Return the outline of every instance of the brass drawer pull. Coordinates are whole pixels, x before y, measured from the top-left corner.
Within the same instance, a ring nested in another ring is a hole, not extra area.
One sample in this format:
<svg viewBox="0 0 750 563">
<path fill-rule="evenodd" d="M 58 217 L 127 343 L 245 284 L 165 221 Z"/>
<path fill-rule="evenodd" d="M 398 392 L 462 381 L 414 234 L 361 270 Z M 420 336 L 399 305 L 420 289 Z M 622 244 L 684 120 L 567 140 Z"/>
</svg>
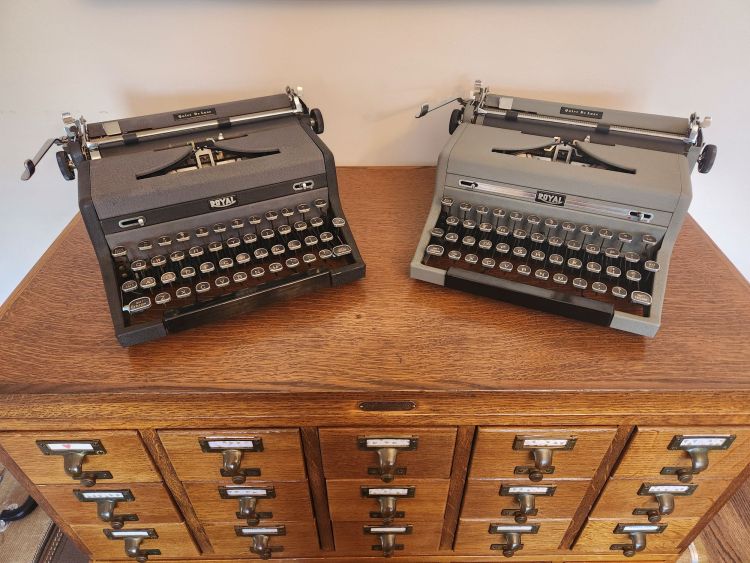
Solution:
<svg viewBox="0 0 750 563">
<path fill-rule="evenodd" d="M 618 524 L 613 531 L 614 534 L 625 534 L 630 535 L 631 543 L 612 544 L 609 550 L 615 550 L 622 551 L 625 557 L 633 557 L 636 553 L 644 551 L 647 545 L 646 534 L 661 534 L 666 528 L 667 524 L 652 524 L 648 525 L 642 524 Z"/>
<path fill-rule="evenodd" d="M 97 505 L 97 514 L 101 521 L 110 524 L 113 529 L 122 529 L 125 521 L 139 521 L 137 514 L 121 514 L 115 515 L 115 510 L 119 502 L 131 502 L 136 499 L 130 489 L 110 490 L 92 490 L 84 491 L 76 488 L 73 493 L 80 502 L 95 502 Z"/>
<path fill-rule="evenodd" d="M 661 474 L 668 475 L 677 475 L 679 482 L 688 483 L 692 481 L 693 475 L 703 472 L 709 467 L 708 450 L 725 450 L 729 448 L 736 437 L 735 435 L 675 435 L 668 446 L 668 450 L 684 450 L 691 458 L 691 468 L 668 466 L 662 468 Z"/>
<path fill-rule="evenodd" d="M 44 455 L 59 455 L 63 457 L 63 466 L 65 473 L 75 480 L 79 481 L 82 486 L 90 487 L 96 484 L 97 479 L 113 479 L 110 471 L 83 471 L 83 465 L 87 456 L 94 455 L 105 455 L 106 451 L 100 440 L 37 440 L 36 443 Z"/>
<path fill-rule="evenodd" d="M 148 560 L 149 556 L 156 555 L 161 555 L 160 549 L 141 549 L 142 542 L 146 539 L 158 539 L 158 535 L 153 527 L 148 529 L 128 530 L 115 530 L 105 529 L 104 533 L 107 538 L 111 540 L 124 540 L 124 548 L 127 557 L 133 559 L 139 563 L 144 563 Z"/>
<path fill-rule="evenodd" d="M 523 549 L 522 536 L 526 534 L 538 534 L 540 524 L 513 525 L 497 524 L 490 524 L 489 531 L 490 534 L 498 534 L 504 536 L 504 543 L 492 544 L 489 549 L 496 550 L 501 550 L 505 557 L 511 557 L 518 551 Z"/>
<path fill-rule="evenodd" d="M 266 560 L 271 558 L 272 554 L 283 551 L 284 547 L 280 545 L 269 545 L 273 537 L 286 535 L 286 529 L 284 525 L 266 526 L 262 527 L 252 526 L 248 527 L 236 526 L 235 531 L 236 535 L 240 537 L 248 537 L 252 538 L 252 544 L 250 547 L 250 552 L 258 555 L 261 559 Z"/>
<path fill-rule="evenodd" d="M 653 496 L 658 505 L 657 509 L 637 508 L 633 510 L 633 515 L 647 515 L 649 522 L 655 523 L 660 521 L 662 517 L 672 514 L 675 508 L 675 496 L 689 496 L 693 494 L 698 485 L 675 485 L 653 484 L 643 483 L 638 491 L 638 495 L 643 496 Z"/>
<path fill-rule="evenodd" d="M 260 499 L 272 499 L 276 497 L 275 487 L 234 487 L 220 486 L 218 489 L 221 499 L 237 499 L 239 504 L 238 510 L 236 513 L 237 518 L 246 520 L 248 525 L 253 526 L 258 525 L 261 518 L 269 519 L 273 517 L 273 512 L 260 512 L 257 510 Z"/>
<path fill-rule="evenodd" d="M 414 498 L 416 489 L 414 486 L 394 487 L 375 487 L 361 486 L 360 493 L 363 498 L 373 498 L 378 502 L 379 512 L 370 512 L 369 516 L 372 518 L 382 518 L 386 524 L 390 523 L 396 518 L 404 518 L 406 513 L 397 510 L 397 502 L 399 498 Z"/>
<path fill-rule="evenodd" d="M 499 496 L 509 496 L 514 497 L 520 508 L 514 508 L 502 509 L 501 515 L 506 516 L 513 516 L 516 522 L 520 524 L 525 524 L 529 516 L 537 516 L 538 510 L 535 505 L 536 496 L 553 496 L 556 490 L 556 486 L 542 486 L 502 485 L 499 492 Z"/>
<path fill-rule="evenodd" d="M 404 549 L 404 545 L 397 542 L 398 535 L 407 535 L 412 533 L 413 529 L 412 524 L 400 526 L 364 526 L 362 531 L 366 534 L 378 535 L 379 540 L 379 544 L 372 545 L 372 550 L 377 551 L 382 551 L 384 557 L 391 557 L 395 551 Z"/>
<path fill-rule="evenodd" d="M 527 474 L 531 481 L 538 482 L 542 480 L 544 475 L 554 473 L 553 456 L 555 450 L 562 451 L 572 450 L 576 443 L 576 437 L 562 438 L 550 438 L 523 436 L 516 436 L 513 445 L 513 450 L 525 450 L 531 452 L 534 462 L 534 466 L 516 466 L 513 473 L 520 474 Z"/>
<path fill-rule="evenodd" d="M 412 451 L 417 449 L 418 443 L 418 437 L 358 437 L 358 449 L 363 450 L 376 451 L 379 466 L 368 468 L 368 474 L 375 475 L 379 475 L 384 482 L 390 482 L 394 479 L 395 475 L 406 475 L 406 468 L 402 467 L 397 467 L 397 458 L 399 451 Z"/>
<path fill-rule="evenodd" d="M 263 452 L 263 441 L 259 438 L 248 438 L 246 437 L 238 438 L 214 437 L 200 438 L 199 443 L 203 452 L 210 453 L 222 453 L 222 466 L 219 471 L 222 477 L 231 477 L 233 482 L 237 484 L 243 484 L 249 476 L 256 477 L 261 475 L 260 469 L 256 468 L 241 468 L 244 452 Z"/>
</svg>

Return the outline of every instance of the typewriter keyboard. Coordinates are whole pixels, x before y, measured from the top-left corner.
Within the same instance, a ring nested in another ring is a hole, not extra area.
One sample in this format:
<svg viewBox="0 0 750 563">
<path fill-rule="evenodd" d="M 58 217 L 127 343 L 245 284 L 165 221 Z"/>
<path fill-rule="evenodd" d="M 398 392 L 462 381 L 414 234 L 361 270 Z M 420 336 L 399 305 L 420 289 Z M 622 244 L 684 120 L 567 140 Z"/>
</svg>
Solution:
<svg viewBox="0 0 750 563">
<path fill-rule="evenodd" d="M 111 249 L 119 279 L 122 308 L 131 324 L 163 316 L 170 309 L 201 305 L 244 291 L 250 292 L 332 269 L 347 264 L 352 251 L 343 234 L 344 218 L 331 216 L 327 200 L 317 199 L 310 202 L 277 209 L 246 217 L 237 217 L 225 223 L 210 224 L 188 231 L 166 233 L 154 239 L 144 240 L 129 248 L 119 246 Z"/>
<path fill-rule="evenodd" d="M 609 303 L 617 310 L 639 315 L 647 315 L 652 301 L 651 290 L 655 273 L 660 270 L 655 258 L 659 242 L 653 235 L 614 231 L 600 225 L 580 224 L 494 207 L 458 202 L 446 197 L 441 201 L 442 209 L 422 260 L 423 264 L 441 269 L 460 268 L 524 284 L 572 294 Z"/>
</svg>

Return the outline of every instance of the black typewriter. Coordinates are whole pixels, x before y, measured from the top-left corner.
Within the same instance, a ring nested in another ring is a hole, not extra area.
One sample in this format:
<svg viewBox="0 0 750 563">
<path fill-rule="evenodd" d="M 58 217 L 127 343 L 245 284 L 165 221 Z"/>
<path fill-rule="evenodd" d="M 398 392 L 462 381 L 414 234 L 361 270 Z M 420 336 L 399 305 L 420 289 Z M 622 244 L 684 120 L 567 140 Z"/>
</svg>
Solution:
<svg viewBox="0 0 750 563">
<path fill-rule="evenodd" d="M 62 146 L 56 157 L 64 179 L 73 180 L 77 172 L 80 209 L 99 261 L 116 335 L 122 346 L 130 346 L 253 309 L 268 302 L 354 281 L 364 276 L 365 268 L 339 202 L 334 157 L 318 136 L 325 128 L 320 110 L 308 108 L 300 97 L 300 91 L 287 88 L 285 93 L 246 100 L 92 124 L 63 113 L 65 136 L 48 140 L 32 160 L 26 160 L 23 180 L 30 178 L 38 162 L 52 146 Z"/>
</svg>

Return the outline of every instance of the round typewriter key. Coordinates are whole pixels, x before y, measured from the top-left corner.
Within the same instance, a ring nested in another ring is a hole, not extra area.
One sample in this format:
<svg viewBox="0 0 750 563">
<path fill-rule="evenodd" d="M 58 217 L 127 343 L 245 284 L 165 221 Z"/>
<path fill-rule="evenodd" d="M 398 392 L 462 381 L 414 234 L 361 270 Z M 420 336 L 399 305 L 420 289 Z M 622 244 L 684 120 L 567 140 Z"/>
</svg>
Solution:
<svg viewBox="0 0 750 563">
<path fill-rule="evenodd" d="M 242 219 L 233 219 L 230 224 L 231 228 L 236 230 L 239 229 L 243 228 L 245 223 Z"/>
<path fill-rule="evenodd" d="M 486 222 L 482 222 L 481 224 L 480 222 L 479 228 L 480 232 L 485 233 L 489 233 L 493 231 L 493 227 L 491 223 Z"/>
<path fill-rule="evenodd" d="M 308 203 L 302 203 L 297 205 L 297 209 L 299 213 L 303 214 L 303 215 L 310 212 L 311 209 Z"/>
<path fill-rule="evenodd" d="M 209 235 L 209 230 L 205 227 L 200 227 L 196 229 L 196 236 L 200 238 L 201 238 L 205 237 Z"/>
<path fill-rule="evenodd" d="M 548 242 L 550 246 L 557 247 L 561 247 L 563 243 L 563 239 L 559 237 L 555 236 L 551 236 L 550 238 L 549 236 Z"/>
<path fill-rule="evenodd" d="M 481 239 L 478 244 L 478 248 L 482 250 L 490 250 L 492 247 L 492 241 L 487 239 Z"/>
<path fill-rule="evenodd" d="M 513 268 L 513 264 L 511 262 L 507 261 L 501 261 L 498 266 L 498 269 L 505 272 L 512 272 Z"/>
<path fill-rule="evenodd" d="M 585 249 L 586 253 L 591 255 L 594 256 L 599 254 L 600 252 L 600 247 L 596 245 L 592 244 L 586 244 Z"/>
<path fill-rule="evenodd" d="M 254 243 L 257 242 L 257 236 L 254 234 L 246 234 L 244 235 L 243 235 L 242 239 L 244 243 L 249 245 Z"/>
<path fill-rule="evenodd" d="M 248 276 L 246 272 L 240 271 L 233 274 L 232 278 L 235 283 L 241 283 L 247 280 Z"/>
<path fill-rule="evenodd" d="M 455 243 L 457 242 L 459 237 L 457 233 L 453 232 L 445 234 L 445 241 L 451 243 Z"/>
<path fill-rule="evenodd" d="M 304 242 L 306 246 L 315 246 L 318 242 L 318 238 L 312 235 L 308 235 L 310 236 L 305 237 Z"/>
<path fill-rule="evenodd" d="M 170 271 L 171 272 L 166 272 L 162 274 L 160 280 L 163 285 L 168 285 L 176 281 L 177 277 L 175 273 Z"/>
<path fill-rule="evenodd" d="M 166 292 L 160 292 L 155 296 L 154 300 L 157 305 L 163 305 L 170 302 L 171 301 L 171 297 L 170 293 Z"/>
<path fill-rule="evenodd" d="M 529 276 L 531 274 L 532 270 L 528 265 L 522 264 L 517 266 L 517 271 L 518 273 L 525 276 Z"/>
<path fill-rule="evenodd" d="M 531 257 L 533 260 L 540 261 L 544 261 L 546 256 L 544 252 L 539 250 L 535 250 L 531 252 Z"/>
<path fill-rule="evenodd" d="M 506 212 L 504 209 L 500 208 L 494 208 L 492 211 L 492 215 L 496 222 L 502 219 L 506 216 Z"/>
<path fill-rule="evenodd" d="M 444 250 L 443 246 L 432 244 L 433 245 L 428 245 L 426 249 L 426 254 L 439 257 L 443 255 L 444 251 Z"/>
<path fill-rule="evenodd" d="M 216 278 L 214 282 L 216 286 L 216 287 L 221 288 L 225 287 L 230 284 L 230 279 L 226 276 L 221 276 Z"/>
<path fill-rule="evenodd" d="M 332 252 L 328 249 L 323 249 L 319 251 L 319 257 L 324 260 L 328 259 L 332 257 Z"/>
<path fill-rule="evenodd" d="M 215 241 L 208 244 L 208 250 L 211 252 L 218 252 L 222 250 L 223 246 L 221 242 L 220 242 Z"/>
<path fill-rule="evenodd" d="M 576 289 L 584 290 L 588 287 L 588 282 L 584 279 L 579 277 L 573 279 L 572 284 Z"/>
<path fill-rule="evenodd" d="M 468 230 L 472 230 L 477 227 L 476 226 L 476 222 L 473 220 L 469 219 L 465 219 L 462 224 L 463 227 Z"/>
<path fill-rule="evenodd" d="M 483 205 L 478 205 L 475 209 L 477 215 L 481 218 L 487 215 L 489 211 L 488 207 Z"/>
<path fill-rule="evenodd" d="M 638 263 L 640 260 L 640 254 L 630 251 L 624 253 L 624 257 L 627 262 L 632 263 Z"/>
<path fill-rule="evenodd" d="M 151 307 L 152 303 L 150 297 L 138 297 L 130 302 L 124 309 L 131 314 L 140 312 L 145 310 Z"/>
<path fill-rule="evenodd" d="M 320 234 L 320 240 L 323 242 L 329 242 L 333 240 L 333 236 L 330 232 L 326 231 Z"/>
<path fill-rule="evenodd" d="M 281 263 L 277 262 L 272 262 L 274 263 L 269 264 L 268 269 L 269 267 L 269 272 L 276 274 L 282 271 L 283 267 Z"/>
<path fill-rule="evenodd" d="M 530 238 L 533 243 L 539 244 L 543 243 L 545 240 L 545 236 L 543 233 L 539 232 L 534 232 L 536 233 L 531 234 Z"/>
<path fill-rule="evenodd" d="M 251 259 L 250 255 L 248 253 L 242 252 L 244 253 L 241 253 L 236 256 L 236 260 L 237 264 L 243 264 L 248 263 Z"/>
<path fill-rule="evenodd" d="M 533 227 L 539 225 L 541 221 L 540 217 L 539 217 L 535 215 L 529 215 L 527 218 L 527 223 Z"/>
<path fill-rule="evenodd" d="M 600 282 L 596 282 L 592 283 L 591 288 L 594 292 L 601 294 L 605 294 L 607 291 L 607 287 L 604 283 Z"/>
<path fill-rule="evenodd" d="M 475 237 L 469 235 L 465 236 L 464 236 L 462 240 L 462 244 L 465 246 L 473 246 L 476 242 L 476 241 Z"/>
<path fill-rule="evenodd" d="M 315 261 L 316 261 L 316 256 L 311 253 L 307 253 L 303 255 L 302 260 L 305 264 L 309 264 Z"/>
<path fill-rule="evenodd" d="M 303 221 L 298 221 L 294 223 L 293 227 L 295 231 L 300 232 L 301 232 L 307 229 L 307 223 Z"/>
<path fill-rule="evenodd" d="M 657 239 L 653 236 L 649 234 L 644 234 L 642 237 L 642 242 L 647 246 L 653 246 L 657 244 Z"/>
<path fill-rule="evenodd" d="M 608 266 L 606 269 L 606 274 L 610 277 L 615 278 L 619 278 L 621 275 L 621 269 L 615 266 Z"/>
<path fill-rule="evenodd" d="M 277 230 L 280 235 L 283 236 L 289 235 L 292 231 L 292 228 L 288 225 L 281 225 Z"/>
<path fill-rule="evenodd" d="M 566 246 L 569 250 L 576 252 L 580 250 L 581 248 L 581 242 L 575 239 L 574 239 L 567 241 Z"/>
<path fill-rule="evenodd" d="M 576 258 L 569 258 L 567 262 L 567 266 L 572 269 L 578 270 L 581 269 L 582 265 L 582 261 L 580 259 Z"/>
<path fill-rule="evenodd" d="M 343 227 L 346 223 L 344 219 L 339 217 L 334 217 L 331 222 L 333 226 L 334 227 L 339 228 Z"/>
<path fill-rule="evenodd" d="M 510 251 L 510 247 L 508 244 L 504 243 L 498 243 L 495 248 L 496 251 L 502 254 L 506 254 Z"/>
<path fill-rule="evenodd" d="M 296 258 L 295 257 L 291 257 L 286 260 L 285 263 L 287 267 L 287 268 L 292 269 L 296 268 L 300 265 L 300 261 Z"/>
<path fill-rule="evenodd" d="M 431 237 L 440 238 L 442 238 L 444 234 L 444 230 L 442 228 L 436 227 L 431 230 Z"/>
<path fill-rule="evenodd" d="M 192 278 L 196 275 L 196 271 L 194 267 L 189 266 L 181 269 L 180 274 L 180 276 L 184 279 Z"/>
<path fill-rule="evenodd" d="M 621 299 L 627 297 L 627 291 L 623 288 L 619 286 L 614 286 L 611 290 L 611 292 L 614 297 L 621 298 Z"/>
<path fill-rule="evenodd" d="M 294 215 L 294 210 L 293 210 L 289 208 L 282 208 L 280 212 L 283 217 L 288 218 Z"/>
<path fill-rule="evenodd" d="M 302 245 L 299 240 L 293 239 L 287 243 L 287 246 L 290 251 L 294 251 L 299 250 L 302 246 Z"/>
<path fill-rule="evenodd" d="M 137 289 L 138 287 L 138 283 L 134 280 L 129 280 L 125 282 L 124 282 L 121 287 L 122 292 L 126 293 L 131 292 Z"/>
<path fill-rule="evenodd" d="M 519 212 L 515 211 L 510 213 L 509 217 L 511 221 L 515 222 L 523 220 L 523 214 Z"/>
<path fill-rule="evenodd" d="M 460 252 L 456 250 L 450 250 L 448 254 L 448 258 L 449 258 L 456 261 L 460 260 L 461 256 L 461 252 Z"/>
<path fill-rule="evenodd" d="M 536 278 L 545 281 L 549 279 L 549 273 L 547 270 L 543 269 L 537 269 L 534 274 Z"/>
<path fill-rule="evenodd" d="M 191 258 L 196 258 L 201 256 L 205 253 L 204 252 L 203 248 L 199 246 L 194 246 L 190 248 L 188 252 Z"/>
<path fill-rule="evenodd" d="M 125 256 L 127 255 L 127 251 L 124 247 L 120 246 L 113 248 L 111 252 L 112 257 L 116 258 L 120 257 Z"/>
<path fill-rule="evenodd" d="M 234 248 L 238 247 L 241 243 L 240 239 L 236 237 L 230 237 L 226 242 L 227 247 L 230 248 Z"/>
<path fill-rule="evenodd" d="M 612 247 L 608 247 L 605 251 L 606 258 L 610 258 L 615 259 L 620 257 L 620 253 L 618 249 Z"/>
<path fill-rule="evenodd" d="M 627 279 L 632 282 L 637 282 L 641 281 L 642 277 L 640 272 L 636 270 L 627 270 L 626 273 L 626 279 Z"/>
<path fill-rule="evenodd" d="M 261 230 L 260 235 L 262 239 L 267 240 L 268 240 L 274 237 L 274 231 L 271 229 L 265 228 Z"/>
<path fill-rule="evenodd" d="M 466 213 L 472 210 L 472 206 L 470 203 L 466 202 L 462 202 L 459 204 L 459 208 L 462 212 Z"/>
<path fill-rule="evenodd" d="M 320 210 L 324 209 L 327 205 L 327 201 L 324 199 L 317 198 L 319 199 L 315 199 L 313 203 L 315 207 L 319 209 Z"/>
<path fill-rule="evenodd" d="M 175 251 L 170 254 L 170 259 L 173 263 L 177 263 L 182 261 L 185 257 L 185 255 L 184 251 L 180 250 L 176 251 Z"/>
<path fill-rule="evenodd" d="M 187 287 L 188 286 L 184 286 L 179 288 L 178 288 L 175 293 L 176 297 L 179 299 L 183 299 L 189 297 L 191 294 L 191 288 Z"/>
<path fill-rule="evenodd" d="M 579 231 L 586 236 L 588 236 L 593 235 L 594 231 L 594 229 L 591 225 L 585 224 L 580 227 Z"/>
<path fill-rule="evenodd" d="M 548 229 L 552 230 L 556 229 L 558 225 L 558 221 L 552 218 L 549 218 L 545 219 L 544 224 Z"/>
<path fill-rule="evenodd" d="M 557 273 L 553 275 L 553 281 L 558 284 L 563 285 L 567 284 L 568 278 L 565 274 L 559 273 Z"/>
<path fill-rule="evenodd" d="M 521 258 L 524 258 L 527 254 L 527 249 L 523 247 L 517 247 L 514 247 L 512 252 L 514 256 Z"/>
<path fill-rule="evenodd" d="M 508 236 L 510 232 L 510 229 L 506 226 L 499 226 L 495 231 L 497 235 L 504 237 Z"/>
<path fill-rule="evenodd" d="M 586 263 L 586 267 L 587 271 L 593 273 L 597 274 L 600 273 L 602 268 L 600 264 L 596 262 L 590 261 Z"/>
<path fill-rule="evenodd" d="M 227 269 L 233 267 L 234 263 L 233 259 L 231 258 L 223 258 L 219 260 L 219 268 L 222 269 Z"/>
<path fill-rule="evenodd" d="M 190 234 L 186 232 L 178 232 L 176 236 L 176 241 L 179 242 L 185 242 L 189 240 L 190 238 Z"/>
<path fill-rule="evenodd" d="M 200 264 L 199 269 L 201 273 L 209 273 L 214 271 L 215 270 L 215 266 L 212 262 L 208 261 L 207 261 Z"/>
<path fill-rule="evenodd" d="M 652 299 L 651 295 L 645 292 L 641 291 L 633 291 L 631 294 L 631 301 L 635 304 L 646 306 L 650 306 L 652 303 Z"/>
<path fill-rule="evenodd" d="M 652 260 L 649 260 L 644 263 L 644 269 L 650 272 L 658 272 L 660 268 L 660 266 L 657 262 Z"/>
<path fill-rule="evenodd" d="M 599 230 L 599 235 L 603 240 L 608 240 L 612 239 L 614 235 L 613 232 L 608 229 L 604 228 L 603 228 Z"/>
<path fill-rule="evenodd" d="M 273 245 L 271 248 L 271 253 L 275 256 L 280 255 L 284 253 L 286 249 L 285 249 L 284 245 L 276 244 L 278 245 Z"/>
<path fill-rule="evenodd" d="M 197 284 L 196 283 L 195 289 L 196 293 L 203 293 L 208 292 L 211 288 L 211 286 L 209 282 L 202 281 Z"/>
<path fill-rule="evenodd" d="M 131 269 L 135 272 L 145 270 L 147 266 L 147 264 L 145 260 L 136 260 L 131 263 Z"/>
<path fill-rule="evenodd" d="M 319 217 L 314 217 L 310 219 L 310 224 L 313 228 L 317 228 L 321 227 L 324 223 L 324 221 Z"/>
<path fill-rule="evenodd" d="M 172 244 L 172 239 L 168 236 L 162 236 L 157 239 L 157 244 L 160 246 L 168 246 Z"/>
<path fill-rule="evenodd" d="M 567 232 L 574 232 L 577 228 L 575 224 L 571 222 L 566 221 L 561 224 L 563 230 Z"/>
<path fill-rule="evenodd" d="M 267 211 L 264 216 L 265 216 L 266 220 L 270 222 L 276 221 L 278 218 L 278 213 L 275 211 Z"/>
<path fill-rule="evenodd" d="M 153 257 L 152 257 L 150 261 L 152 266 L 155 267 L 159 267 L 165 265 L 167 262 L 166 256 L 158 255 Z"/>
<path fill-rule="evenodd" d="M 626 244 L 631 243 L 633 239 L 632 234 L 624 232 L 620 232 L 618 236 L 618 240 L 623 243 Z"/>
<path fill-rule="evenodd" d="M 460 220 L 455 216 L 448 216 L 445 220 L 446 224 L 449 226 L 457 226 L 460 222 Z"/>
<path fill-rule="evenodd" d="M 248 224 L 254 226 L 255 226 L 261 223 L 261 218 L 257 216 L 252 216 L 248 217 Z"/>
<path fill-rule="evenodd" d="M 221 223 L 218 223 L 213 225 L 212 229 L 214 233 L 218 234 L 226 232 L 227 228 L 225 224 Z"/>
<path fill-rule="evenodd" d="M 265 272 L 264 268 L 260 267 L 253 267 L 250 272 L 250 276 L 254 278 L 258 278 L 263 276 Z"/>
<path fill-rule="evenodd" d="M 468 263 L 473 265 L 478 263 L 479 260 L 477 255 L 469 253 L 465 255 L 464 260 Z"/>
<path fill-rule="evenodd" d="M 453 205 L 454 202 L 453 198 L 447 197 L 443 197 L 441 200 L 441 205 L 449 207 Z"/>
<path fill-rule="evenodd" d="M 527 235 L 527 231 L 523 229 L 515 229 L 513 232 L 513 237 L 517 239 L 518 240 L 522 240 L 526 239 Z"/>
<path fill-rule="evenodd" d="M 481 265 L 485 268 L 490 268 L 488 269 L 494 268 L 494 267 L 496 263 L 494 259 L 490 258 L 483 258 L 481 262 Z"/>
<path fill-rule="evenodd" d="M 152 249 L 152 244 L 150 240 L 143 240 L 138 243 L 138 249 L 142 251 L 144 251 Z"/>
<path fill-rule="evenodd" d="M 264 248 L 258 248 L 253 253 L 255 258 L 259 260 L 265 259 L 269 255 L 268 251 Z"/>
<path fill-rule="evenodd" d="M 558 254 L 550 254 L 549 259 L 550 263 L 554 265 L 562 265 L 564 262 L 564 257 Z"/>
</svg>

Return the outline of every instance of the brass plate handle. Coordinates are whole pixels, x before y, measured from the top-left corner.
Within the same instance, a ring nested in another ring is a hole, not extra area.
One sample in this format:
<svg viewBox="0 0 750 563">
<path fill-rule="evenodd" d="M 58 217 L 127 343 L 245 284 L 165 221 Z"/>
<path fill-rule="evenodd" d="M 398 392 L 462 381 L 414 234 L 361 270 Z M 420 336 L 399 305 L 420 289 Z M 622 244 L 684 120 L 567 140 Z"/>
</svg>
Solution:
<svg viewBox="0 0 750 563">
<path fill-rule="evenodd" d="M 706 471 L 709 466 L 709 450 L 725 450 L 729 448 L 735 439 L 736 435 L 675 435 L 668 446 L 668 450 L 681 450 L 687 453 L 691 462 L 691 468 L 668 466 L 662 468 L 661 474 L 668 475 L 677 475 L 678 480 L 683 483 L 690 483 L 695 475 Z"/>
<path fill-rule="evenodd" d="M 514 470 L 515 474 L 527 474 L 532 482 L 538 482 L 542 480 L 544 475 L 554 473 L 553 457 L 555 451 L 568 451 L 573 449 L 578 439 L 574 437 L 562 438 L 552 438 L 529 436 L 516 436 L 513 445 L 513 449 L 519 451 L 529 451 L 534 462 L 534 466 L 516 466 Z"/>
<path fill-rule="evenodd" d="M 360 486 L 360 493 L 363 498 L 373 498 L 377 503 L 379 510 L 370 512 L 369 516 L 372 518 L 382 518 L 385 524 L 390 523 L 396 518 L 403 518 L 406 516 L 405 512 L 397 510 L 398 498 L 413 498 L 416 493 L 416 486 L 378 487 Z"/>
<path fill-rule="evenodd" d="M 375 525 L 362 527 L 365 534 L 378 535 L 379 544 L 372 545 L 371 549 L 375 551 L 381 551 L 384 557 L 392 557 L 396 551 L 404 549 L 404 545 L 399 543 L 397 539 L 399 535 L 407 535 L 412 533 L 413 529 L 411 524 L 392 526 L 385 525 L 379 526 Z"/>
<path fill-rule="evenodd" d="M 221 453 L 222 459 L 222 465 L 219 471 L 222 477 L 231 477 L 233 484 L 243 484 L 249 476 L 255 477 L 260 476 L 261 472 L 258 468 L 242 468 L 243 457 L 245 453 L 264 451 L 262 438 L 250 437 L 206 437 L 199 439 L 201 450 L 206 453 Z"/>
<path fill-rule="evenodd" d="M 148 560 L 150 556 L 161 555 L 160 549 L 142 549 L 142 543 L 148 539 L 158 539 L 158 535 L 153 527 L 147 529 L 127 530 L 112 530 L 108 529 L 104 530 L 105 536 L 111 540 L 120 540 L 124 541 L 124 549 L 127 557 L 133 559 L 139 563 L 144 563 Z"/>
<path fill-rule="evenodd" d="M 108 490 L 84 490 L 76 489 L 72 492 L 80 502 L 95 502 L 97 505 L 97 514 L 100 520 L 109 524 L 114 529 L 122 529 L 125 522 L 132 521 L 138 521 L 139 517 L 135 514 L 115 514 L 115 510 L 119 503 L 133 502 L 136 499 L 130 489 Z"/>
<path fill-rule="evenodd" d="M 526 534 L 537 534 L 540 528 L 540 524 L 511 525 L 500 524 L 490 524 L 489 531 L 490 534 L 503 536 L 504 543 L 491 544 L 490 549 L 502 551 L 504 557 L 511 557 L 520 550 L 523 549 L 522 536 Z"/>
<path fill-rule="evenodd" d="M 273 517 L 273 512 L 262 512 L 258 510 L 258 505 L 262 499 L 272 499 L 276 497 L 275 487 L 271 486 L 244 487 L 234 486 L 219 486 L 218 490 L 221 498 L 238 501 L 238 510 L 236 513 L 237 518 L 246 520 L 249 526 L 258 525 L 260 520 L 264 518 L 269 519 Z"/>
<path fill-rule="evenodd" d="M 106 455 L 106 450 L 100 440 L 86 440 L 37 440 L 36 443 L 44 455 L 58 455 L 63 457 L 63 468 L 65 473 L 73 479 L 79 481 L 82 486 L 91 487 L 100 479 L 113 479 L 110 471 L 85 471 L 83 467 L 87 456 Z"/>
<path fill-rule="evenodd" d="M 248 537 L 253 539 L 249 549 L 251 553 L 257 554 L 260 558 L 266 560 L 271 558 L 273 553 L 277 553 L 284 550 L 283 545 L 271 545 L 272 538 L 286 535 L 286 527 L 283 525 L 274 525 L 270 526 L 235 526 L 235 532 L 238 537 Z"/>
<path fill-rule="evenodd" d="M 418 445 L 418 437 L 371 437 L 358 437 L 357 441 L 358 449 L 372 451 L 376 453 L 378 461 L 378 467 L 374 468 L 368 468 L 368 474 L 379 475 L 382 481 L 387 482 L 392 482 L 396 475 L 406 475 L 406 467 L 397 467 L 397 456 L 400 451 L 412 451 L 417 449 Z"/>
<path fill-rule="evenodd" d="M 633 510 L 633 515 L 647 515 L 649 522 L 655 523 L 660 521 L 662 517 L 672 514 L 675 509 L 676 497 L 681 496 L 691 496 L 698 486 L 694 484 L 657 484 L 643 483 L 638 491 L 638 496 L 652 496 L 657 504 L 657 508 L 637 508 Z"/>
<path fill-rule="evenodd" d="M 632 557 L 638 553 L 644 551 L 647 546 L 647 540 L 646 538 L 648 534 L 661 534 L 666 528 L 666 524 L 626 524 L 618 523 L 613 532 L 615 534 L 627 534 L 630 538 L 630 543 L 618 543 L 610 545 L 610 550 L 621 551 L 625 557 Z"/>
</svg>

